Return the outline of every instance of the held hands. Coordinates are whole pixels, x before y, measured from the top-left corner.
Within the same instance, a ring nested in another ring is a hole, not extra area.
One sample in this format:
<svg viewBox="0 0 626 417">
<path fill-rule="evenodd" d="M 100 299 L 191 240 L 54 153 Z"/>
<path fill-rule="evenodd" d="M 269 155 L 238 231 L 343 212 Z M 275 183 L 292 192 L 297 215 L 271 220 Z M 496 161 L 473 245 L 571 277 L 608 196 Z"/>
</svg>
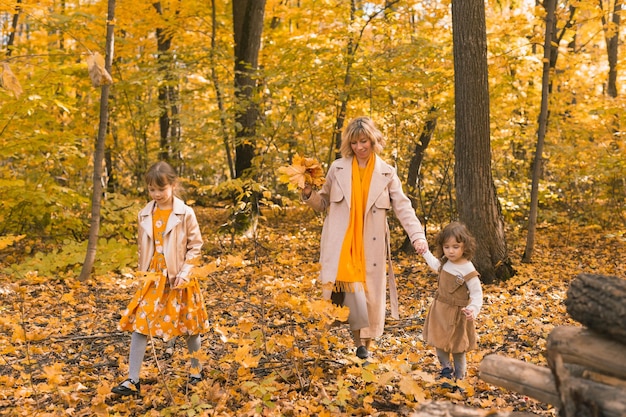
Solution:
<svg viewBox="0 0 626 417">
<path fill-rule="evenodd" d="M 417 239 L 413 244 L 414 248 L 418 254 L 422 255 L 428 251 L 428 245 L 426 240 L 424 239 Z"/>
</svg>

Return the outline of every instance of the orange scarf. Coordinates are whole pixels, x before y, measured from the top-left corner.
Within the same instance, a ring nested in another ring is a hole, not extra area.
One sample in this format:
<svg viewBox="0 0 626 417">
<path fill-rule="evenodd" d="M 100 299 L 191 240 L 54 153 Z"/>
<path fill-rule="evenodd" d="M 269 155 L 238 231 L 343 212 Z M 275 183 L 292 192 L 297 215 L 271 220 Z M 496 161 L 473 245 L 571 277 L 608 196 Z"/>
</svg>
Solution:
<svg viewBox="0 0 626 417">
<path fill-rule="evenodd" d="M 364 218 L 367 199 L 376 157 L 371 154 L 362 176 L 358 164 L 357 158 L 353 156 L 352 167 L 352 184 L 350 214 L 348 227 L 345 234 L 340 254 L 338 269 L 335 284 L 335 291 L 340 291 L 353 292 L 359 287 L 365 290 L 366 272 L 363 239 Z"/>
</svg>

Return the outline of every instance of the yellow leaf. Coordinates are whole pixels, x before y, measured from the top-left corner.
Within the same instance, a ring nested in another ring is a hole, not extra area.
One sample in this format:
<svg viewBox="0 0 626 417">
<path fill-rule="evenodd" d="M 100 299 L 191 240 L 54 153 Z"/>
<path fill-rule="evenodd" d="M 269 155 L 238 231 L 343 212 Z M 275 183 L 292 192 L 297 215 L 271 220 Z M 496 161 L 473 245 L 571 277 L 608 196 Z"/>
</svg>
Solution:
<svg viewBox="0 0 626 417">
<path fill-rule="evenodd" d="M 425 395 L 422 389 L 419 385 L 415 380 L 409 376 L 403 376 L 400 381 L 399 386 L 401 392 L 412 400 L 420 402 L 425 401 Z"/>
<path fill-rule="evenodd" d="M 64 382 L 63 369 L 66 364 L 60 363 L 55 363 L 55 364 L 48 366 L 43 367 L 45 377 L 49 383 L 54 385 L 58 385 Z"/>
<path fill-rule="evenodd" d="M 13 93 L 16 98 L 17 98 L 21 95 L 23 91 L 18 79 L 13 73 L 9 67 L 8 63 L 3 63 L 3 70 L 0 79 L 0 83 L 4 88 Z"/>
<path fill-rule="evenodd" d="M 91 55 L 87 57 L 88 72 L 94 87 L 98 87 L 104 85 L 112 84 L 113 81 L 111 76 L 105 68 L 105 63 L 104 59 L 100 53 L 96 52 Z"/>
<path fill-rule="evenodd" d="M 256 367 L 258 363 L 262 356 L 261 354 L 256 356 L 252 356 L 251 351 L 251 345 L 244 345 L 239 347 L 235 353 L 235 357 L 236 361 L 240 363 L 243 367 L 247 368 Z"/>
</svg>

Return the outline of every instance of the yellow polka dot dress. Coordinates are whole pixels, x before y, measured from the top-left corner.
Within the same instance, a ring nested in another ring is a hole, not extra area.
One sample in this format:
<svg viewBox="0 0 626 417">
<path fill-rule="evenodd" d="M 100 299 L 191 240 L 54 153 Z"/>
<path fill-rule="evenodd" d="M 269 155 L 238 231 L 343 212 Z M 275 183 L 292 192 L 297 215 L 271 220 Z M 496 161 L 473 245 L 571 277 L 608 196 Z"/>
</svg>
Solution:
<svg viewBox="0 0 626 417">
<path fill-rule="evenodd" d="M 162 210 L 156 207 L 152 216 L 154 243 L 154 252 L 147 272 L 152 272 L 137 291 L 120 319 L 119 329 L 129 331 L 135 331 L 139 333 L 168 340 L 176 336 L 193 335 L 204 333 L 208 330 L 209 326 L 208 316 L 198 282 L 196 278 L 191 277 L 190 282 L 179 289 L 171 288 L 167 275 L 167 267 L 164 252 L 164 236 L 169 217 L 173 210 Z"/>
</svg>

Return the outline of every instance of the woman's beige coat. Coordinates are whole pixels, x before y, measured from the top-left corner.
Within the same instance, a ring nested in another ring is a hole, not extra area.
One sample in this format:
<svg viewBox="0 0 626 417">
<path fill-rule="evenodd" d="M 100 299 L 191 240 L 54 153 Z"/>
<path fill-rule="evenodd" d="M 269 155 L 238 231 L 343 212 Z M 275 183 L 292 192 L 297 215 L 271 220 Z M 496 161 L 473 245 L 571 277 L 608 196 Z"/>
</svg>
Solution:
<svg viewBox="0 0 626 417">
<path fill-rule="evenodd" d="M 387 221 L 387 212 L 392 209 L 412 242 L 420 238 L 425 239 L 424 231 L 409 200 L 403 192 L 401 183 L 394 168 L 386 163 L 377 155 L 365 210 L 363 239 L 366 265 L 366 298 L 369 326 L 361 329 L 360 338 L 373 338 L 381 336 L 384 328 L 386 300 L 386 263 L 388 230 Z M 349 221 L 351 194 L 352 157 L 335 160 L 327 173 L 325 183 L 318 192 L 313 192 L 305 203 L 318 211 L 327 211 L 322 231 L 320 249 L 320 262 L 321 266 L 320 279 L 322 284 L 335 282 L 341 248 Z M 330 298 L 331 291 L 324 286 L 323 293 L 324 298 Z M 355 292 L 357 296 L 363 292 Z"/>
<path fill-rule="evenodd" d="M 164 235 L 164 252 L 169 280 L 172 286 L 176 276 L 187 277 L 194 265 L 189 261 L 201 255 L 201 248 L 203 243 L 199 226 L 193 209 L 175 196 L 173 202 L 173 211 L 169 218 Z M 156 205 L 156 201 L 151 201 L 138 213 L 138 266 L 140 271 L 147 271 L 154 253 L 153 223 L 152 214 Z"/>
</svg>

